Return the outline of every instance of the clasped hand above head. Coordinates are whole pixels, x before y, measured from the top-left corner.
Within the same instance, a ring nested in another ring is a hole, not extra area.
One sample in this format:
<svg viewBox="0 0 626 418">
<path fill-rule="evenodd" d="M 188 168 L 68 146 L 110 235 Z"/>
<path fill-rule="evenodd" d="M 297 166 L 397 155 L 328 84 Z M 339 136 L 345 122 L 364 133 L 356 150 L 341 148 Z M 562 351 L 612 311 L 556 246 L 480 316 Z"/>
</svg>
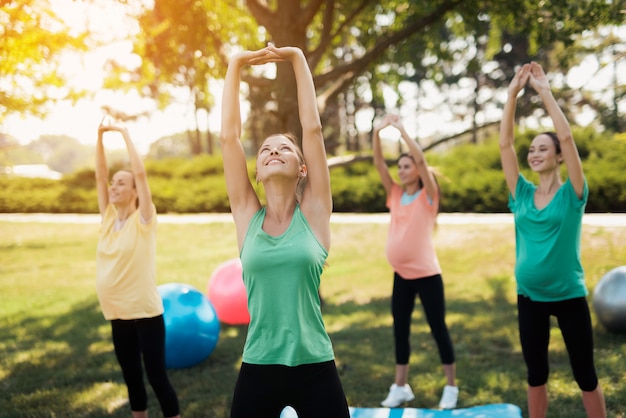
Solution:
<svg viewBox="0 0 626 418">
<path fill-rule="evenodd" d="M 538 93 L 542 93 L 544 91 L 549 91 L 550 89 L 549 83 L 546 75 L 541 65 L 533 61 L 533 62 L 525 64 L 517 71 L 509 86 L 509 92 L 515 96 L 528 84 Z"/>
<path fill-rule="evenodd" d="M 113 119 L 108 115 L 104 115 L 98 126 L 98 132 L 101 134 L 105 132 L 118 132 L 123 133 L 127 131 L 127 129 L 124 125 L 117 121 Z"/>
<path fill-rule="evenodd" d="M 402 124 L 401 120 L 399 116 L 395 114 L 386 114 L 380 121 L 375 128 L 377 130 L 381 130 L 388 126 L 392 126 L 398 129 L 402 129 Z"/>
<path fill-rule="evenodd" d="M 237 61 L 242 65 L 248 64 L 249 65 L 261 65 L 273 62 L 291 61 L 300 54 L 303 55 L 301 50 L 296 47 L 276 47 L 271 41 L 267 46 L 261 49 L 253 51 L 243 51 L 238 53 L 233 56 L 233 60 Z"/>
</svg>

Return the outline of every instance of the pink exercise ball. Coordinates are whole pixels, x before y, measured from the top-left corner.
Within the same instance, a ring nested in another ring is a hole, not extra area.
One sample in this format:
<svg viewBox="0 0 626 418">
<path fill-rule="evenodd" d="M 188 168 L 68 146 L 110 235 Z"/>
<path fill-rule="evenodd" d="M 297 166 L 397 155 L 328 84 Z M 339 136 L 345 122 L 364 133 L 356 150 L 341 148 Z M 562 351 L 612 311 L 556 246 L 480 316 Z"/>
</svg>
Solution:
<svg viewBox="0 0 626 418">
<path fill-rule="evenodd" d="M 227 261 L 219 265 L 214 271 L 209 279 L 208 290 L 208 297 L 214 307 L 221 322 L 232 325 L 236 325 L 249 324 L 250 320 L 247 304 L 247 296 L 245 287 L 243 282 L 241 261 L 238 257 Z"/>
</svg>

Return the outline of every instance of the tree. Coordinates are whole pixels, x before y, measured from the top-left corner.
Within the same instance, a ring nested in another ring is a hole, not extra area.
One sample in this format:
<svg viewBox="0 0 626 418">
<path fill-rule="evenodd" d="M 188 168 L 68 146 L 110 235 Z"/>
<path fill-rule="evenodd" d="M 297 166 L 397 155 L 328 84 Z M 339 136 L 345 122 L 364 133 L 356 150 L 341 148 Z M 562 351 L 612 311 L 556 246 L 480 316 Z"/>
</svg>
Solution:
<svg viewBox="0 0 626 418">
<path fill-rule="evenodd" d="M 401 82 L 409 81 L 422 86 L 426 81 L 450 89 L 457 89 L 462 81 L 470 80 L 475 85 L 469 102 L 445 103 L 459 107 L 455 112 L 461 114 L 472 108 L 474 132 L 478 129 L 477 115 L 482 111 L 480 93 L 482 88 L 496 89 L 509 82 L 515 65 L 531 58 L 547 61 L 550 53 L 557 45 L 572 46 L 575 35 L 593 27 L 618 23 L 622 20 L 619 3 L 603 0 L 549 0 L 538 2 L 531 0 L 347 0 L 206 0 L 175 2 L 155 0 L 155 7 L 141 18 L 142 35 L 136 43 L 136 51 L 143 59 L 140 79 L 135 80 L 155 97 L 174 86 L 187 88 L 196 110 L 210 108 L 208 80 L 224 75 L 227 55 L 237 48 L 259 48 L 271 41 L 278 45 L 292 45 L 302 48 L 313 71 L 329 154 L 337 153 L 342 145 L 349 149 L 359 149 L 354 126 L 356 113 L 365 106 L 378 110 L 383 106 L 382 93 L 383 85 L 398 89 Z M 300 132 L 294 75 L 287 64 L 277 63 L 276 74 L 260 73 L 254 69 L 247 70 L 241 78 L 248 84 L 248 100 L 252 106 L 247 121 L 248 139 L 259 141 L 270 133 L 283 131 Z M 496 65 L 496 70 L 487 73 L 484 66 L 490 62 Z M 169 92 L 163 96 L 171 99 L 173 93 Z"/>
<path fill-rule="evenodd" d="M 71 32 L 53 10 L 48 0 L 17 0 L 11 1 L 1 0 L 0 5 L 0 124 L 8 114 L 17 113 L 24 115 L 44 116 L 49 109 L 50 105 L 58 101 L 69 99 L 76 100 L 81 93 L 71 88 L 67 78 L 61 70 L 61 54 L 67 50 L 80 51 L 86 49 L 86 34 Z"/>
<path fill-rule="evenodd" d="M 209 88 L 209 83 L 222 77 L 227 65 L 227 53 L 224 49 L 228 41 L 236 35 L 238 44 L 251 44 L 253 30 L 246 32 L 242 27 L 254 27 L 252 19 L 239 8 L 222 1 L 202 0 L 183 0 L 174 2 L 167 0 L 155 0 L 153 8 L 142 11 L 138 18 L 140 32 L 135 41 L 134 52 L 142 58 L 141 66 L 130 70 L 112 62 L 113 75 L 105 86 L 113 88 L 130 88 L 139 90 L 144 96 L 154 98 L 162 109 L 175 100 L 183 100 L 188 104 L 195 121 L 194 126 L 188 132 L 188 140 L 192 154 L 196 155 L 205 150 L 211 155 L 214 145 L 210 126 L 206 126 L 206 145 L 203 146 L 198 118 L 199 112 L 209 113 L 216 102 Z M 123 83 L 118 80 L 130 78 L 131 83 Z M 122 74 L 131 75 L 125 78 Z"/>
<path fill-rule="evenodd" d="M 44 135 L 28 144 L 25 148 L 40 156 L 47 165 L 53 170 L 64 174 L 68 174 L 84 168 L 93 166 L 93 157 L 95 153 L 94 147 L 81 144 L 75 139 L 64 135 Z"/>
<path fill-rule="evenodd" d="M 495 73 L 501 84 L 507 83 L 520 57 L 540 57 L 555 44 L 571 45 L 575 34 L 599 25 L 621 22 L 618 3 L 595 0 L 557 0 L 541 2 L 522 0 L 504 2 L 493 0 L 459 0 L 362 1 L 342 2 L 331 0 L 296 1 L 290 0 L 262 1 L 248 0 L 246 5 L 260 27 L 265 28 L 265 41 L 299 46 L 304 50 L 313 69 L 325 127 L 331 131 L 326 137 L 337 143 L 342 124 L 350 114 L 345 108 L 359 109 L 364 84 L 370 85 L 373 107 L 380 106 L 380 85 L 385 84 L 397 87 L 402 80 L 424 81 L 433 79 L 440 84 L 453 84 L 465 76 L 476 79 L 486 62 L 498 56 L 499 71 Z M 263 132 L 251 135 L 260 139 L 271 131 L 289 130 L 298 132 L 295 93 L 293 77 L 286 66 L 279 65 L 275 79 L 267 83 L 255 83 L 263 89 L 256 89 L 251 85 L 251 102 L 266 103 L 266 107 L 252 106 L 252 127 L 263 126 Z M 463 68 L 459 63 L 471 47 L 476 51 Z M 266 110 L 270 102 L 276 102 L 271 108 L 276 109 L 269 121 Z"/>
</svg>

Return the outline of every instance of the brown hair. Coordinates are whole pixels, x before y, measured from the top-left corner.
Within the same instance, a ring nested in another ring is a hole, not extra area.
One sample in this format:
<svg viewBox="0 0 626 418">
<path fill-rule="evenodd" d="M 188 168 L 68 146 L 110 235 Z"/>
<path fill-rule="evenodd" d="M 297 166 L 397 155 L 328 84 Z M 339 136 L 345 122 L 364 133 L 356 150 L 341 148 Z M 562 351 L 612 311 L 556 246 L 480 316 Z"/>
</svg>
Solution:
<svg viewBox="0 0 626 418">
<path fill-rule="evenodd" d="M 559 154 L 561 153 L 561 147 L 560 142 L 556 133 L 551 131 L 545 131 L 547 132 L 543 132 L 539 135 L 547 135 L 552 141 L 555 146 L 556 150 L 556 153 Z"/>
</svg>

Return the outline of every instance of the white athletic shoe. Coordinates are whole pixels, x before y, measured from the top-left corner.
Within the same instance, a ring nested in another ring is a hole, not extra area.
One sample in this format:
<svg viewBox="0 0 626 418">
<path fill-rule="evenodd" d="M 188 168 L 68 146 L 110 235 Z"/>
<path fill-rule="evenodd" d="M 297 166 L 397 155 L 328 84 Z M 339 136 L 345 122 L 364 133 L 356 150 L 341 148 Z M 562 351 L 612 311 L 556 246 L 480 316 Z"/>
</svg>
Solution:
<svg viewBox="0 0 626 418">
<path fill-rule="evenodd" d="M 452 409 L 456 408 L 458 397 L 458 387 L 446 385 L 444 388 L 443 393 L 441 399 L 439 403 L 439 409 Z"/>
<path fill-rule="evenodd" d="M 386 399 L 381 402 L 382 406 L 390 408 L 394 408 L 399 406 L 406 402 L 412 401 L 415 397 L 408 383 L 403 386 L 397 386 L 394 382 L 390 387 L 389 393 L 386 398 Z"/>
</svg>

